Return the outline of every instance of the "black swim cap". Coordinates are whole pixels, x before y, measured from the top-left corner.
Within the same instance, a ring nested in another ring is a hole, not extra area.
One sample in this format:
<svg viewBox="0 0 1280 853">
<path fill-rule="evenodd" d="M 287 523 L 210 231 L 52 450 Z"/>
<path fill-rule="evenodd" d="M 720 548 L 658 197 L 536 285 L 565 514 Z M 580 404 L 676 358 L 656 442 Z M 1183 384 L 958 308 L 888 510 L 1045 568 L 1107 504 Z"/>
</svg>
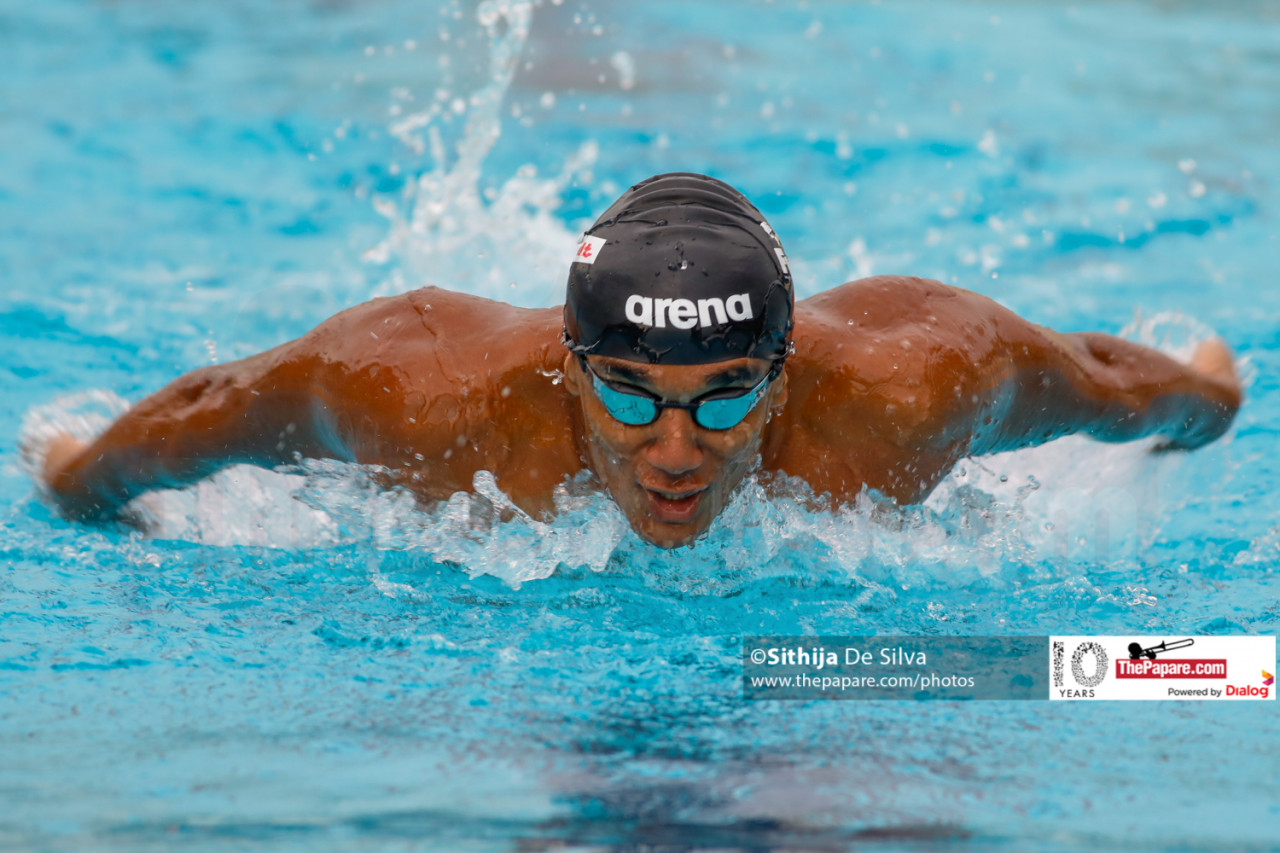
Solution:
<svg viewBox="0 0 1280 853">
<path fill-rule="evenodd" d="M 792 282 L 782 245 L 757 209 L 740 193 L 718 180 L 695 173 L 670 173 L 652 177 L 625 192 L 584 235 L 570 269 L 564 313 L 565 343 L 575 353 L 654 363 L 699 364 L 749 357 L 777 361 L 789 353 L 793 300 Z"/>
</svg>

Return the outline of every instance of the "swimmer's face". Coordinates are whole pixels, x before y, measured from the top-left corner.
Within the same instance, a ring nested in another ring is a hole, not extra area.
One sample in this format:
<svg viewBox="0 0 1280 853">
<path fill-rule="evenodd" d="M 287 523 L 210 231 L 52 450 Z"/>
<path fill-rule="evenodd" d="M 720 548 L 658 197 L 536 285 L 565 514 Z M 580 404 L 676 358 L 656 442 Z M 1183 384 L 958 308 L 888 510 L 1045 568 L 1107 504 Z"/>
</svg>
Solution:
<svg viewBox="0 0 1280 853">
<path fill-rule="evenodd" d="M 566 388 L 581 401 L 590 465 L 635 531 L 649 542 L 668 549 L 690 543 L 703 533 L 724 507 L 732 493 L 758 459 L 764 424 L 786 404 L 785 371 L 767 385 L 760 401 L 741 422 L 727 429 L 709 429 L 697 424 L 689 410 L 666 408 L 651 425 L 627 425 L 611 415 L 594 389 L 592 377 L 572 354 L 566 361 Z M 749 391 L 770 374 L 769 361 L 745 358 L 705 365 L 653 365 L 594 356 L 587 359 L 591 371 L 616 390 L 637 392 L 671 402 L 689 403 L 705 397 Z"/>
</svg>

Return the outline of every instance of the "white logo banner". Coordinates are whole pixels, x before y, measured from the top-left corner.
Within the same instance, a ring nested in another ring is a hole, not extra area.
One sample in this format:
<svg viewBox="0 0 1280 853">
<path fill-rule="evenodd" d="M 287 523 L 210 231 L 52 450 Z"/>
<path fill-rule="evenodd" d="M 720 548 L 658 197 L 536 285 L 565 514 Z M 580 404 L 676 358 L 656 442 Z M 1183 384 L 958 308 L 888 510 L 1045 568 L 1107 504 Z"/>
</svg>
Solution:
<svg viewBox="0 0 1280 853">
<path fill-rule="evenodd" d="M 1246 636 L 1194 636 L 1170 634 L 1118 636 L 1051 636 L 1049 645 L 1050 699 L 1060 701 L 1105 699 L 1117 700 L 1275 700 L 1276 637 Z"/>
</svg>

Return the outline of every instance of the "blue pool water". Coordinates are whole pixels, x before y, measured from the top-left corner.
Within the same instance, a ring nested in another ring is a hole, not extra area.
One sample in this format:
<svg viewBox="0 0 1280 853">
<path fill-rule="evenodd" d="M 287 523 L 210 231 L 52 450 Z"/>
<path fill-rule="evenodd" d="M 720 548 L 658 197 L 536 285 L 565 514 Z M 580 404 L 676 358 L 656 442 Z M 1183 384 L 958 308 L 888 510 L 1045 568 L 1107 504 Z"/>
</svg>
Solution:
<svg viewBox="0 0 1280 853">
<path fill-rule="evenodd" d="M 745 703 L 739 696 L 743 634 L 1278 633 L 1280 288 L 1274 284 L 1280 198 L 1280 8 L 1273 3 L 806 3 L 426 2 L 47 0 L 0 10 L 0 474 L 0 848 L 55 850 L 241 849 L 638 850 L 1270 848 L 1280 823 L 1274 703 Z M 1188 456 L 1073 440 L 963 465 L 923 507 L 887 515 L 867 505 L 828 515 L 746 489 L 696 548 L 664 553 L 638 541 L 608 502 L 570 483 L 556 521 L 497 520 L 503 497 L 490 488 L 424 513 L 335 464 L 289 474 L 234 469 L 189 490 L 144 498 L 145 531 L 70 525 L 40 501 L 25 468 L 51 427 L 92 432 L 105 416 L 199 365 L 242 357 L 298 335 L 350 303 L 429 283 L 531 305 L 557 305 L 577 231 L 631 181 L 674 168 L 707 171 L 742 187 L 785 240 L 804 296 L 867 273 L 909 272 L 971 287 L 1052 328 L 1117 332 L 1178 353 L 1213 331 L 1237 350 L 1249 397 L 1228 439 Z"/>
</svg>

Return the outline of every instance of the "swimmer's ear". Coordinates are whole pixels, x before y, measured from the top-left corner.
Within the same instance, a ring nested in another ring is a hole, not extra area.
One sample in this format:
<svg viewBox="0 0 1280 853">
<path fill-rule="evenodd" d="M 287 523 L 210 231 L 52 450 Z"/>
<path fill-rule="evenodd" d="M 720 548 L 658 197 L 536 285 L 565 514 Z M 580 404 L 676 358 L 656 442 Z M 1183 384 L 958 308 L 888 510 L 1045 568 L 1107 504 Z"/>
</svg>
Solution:
<svg viewBox="0 0 1280 853">
<path fill-rule="evenodd" d="M 581 374 L 576 357 L 574 353 L 567 353 L 565 360 L 563 370 L 565 388 L 568 393 L 575 397 L 579 396 L 580 390 L 578 385 Z"/>
</svg>

